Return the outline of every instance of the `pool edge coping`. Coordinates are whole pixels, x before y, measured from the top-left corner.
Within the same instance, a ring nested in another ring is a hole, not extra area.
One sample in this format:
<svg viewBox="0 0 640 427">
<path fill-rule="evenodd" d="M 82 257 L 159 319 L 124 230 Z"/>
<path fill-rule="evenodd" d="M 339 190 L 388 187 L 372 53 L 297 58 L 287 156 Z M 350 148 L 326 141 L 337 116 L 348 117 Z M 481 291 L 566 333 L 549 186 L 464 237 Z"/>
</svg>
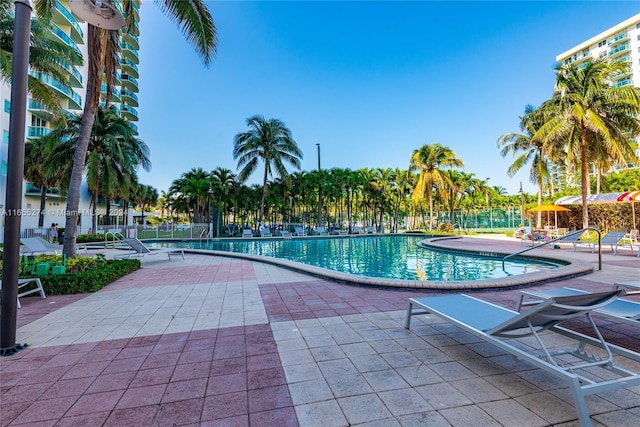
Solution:
<svg viewBox="0 0 640 427">
<path fill-rule="evenodd" d="M 558 256 L 539 256 L 523 255 L 519 257 L 567 263 L 565 265 L 543 271 L 498 278 L 469 281 L 427 281 L 379 278 L 368 276 L 359 276 L 278 258 L 233 252 L 197 249 L 184 249 L 185 253 L 192 253 L 248 260 L 277 266 L 323 279 L 328 279 L 350 285 L 409 290 L 450 291 L 488 291 L 498 289 L 512 289 L 537 285 L 576 277 L 592 273 L 594 269 L 593 264 L 574 260 Z M 425 245 L 434 249 L 479 255 L 485 254 L 489 251 L 452 248 L 435 244 L 439 241 L 465 238 L 461 236 L 439 236 L 424 239 Z M 508 256 L 509 253 L 490 251 L 491 254 Z"/>
</svg>

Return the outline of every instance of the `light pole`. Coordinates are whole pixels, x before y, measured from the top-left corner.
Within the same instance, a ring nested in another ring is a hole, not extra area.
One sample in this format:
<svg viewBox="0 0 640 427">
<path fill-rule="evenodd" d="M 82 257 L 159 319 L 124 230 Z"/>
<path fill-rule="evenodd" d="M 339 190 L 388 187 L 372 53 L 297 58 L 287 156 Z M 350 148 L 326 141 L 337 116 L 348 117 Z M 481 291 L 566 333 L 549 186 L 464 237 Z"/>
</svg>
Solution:
<svg viewBox="0 0 640 427">
<path fill-rule="evenodd" d="M 322 200 L 321 189 L 322 185 L 320 181 L 319 179 L 319 181 L 318 186 L 318 205 L 317 222 L 317 226 L 321 226 L 321 222 L 322 218 L 321 214 Z M 320 145 L 321 144 L 317 143 L 318 169 L 319 174 L 319 178 L 320 180 L 321 163 L 320 150 Z"/>
<path fill-rule="evenodd" d="M 524 193 L 522 185 L 522 182 L 520 182 L 520 187 L 519 191 L 521 202 L 521 221 L 524 227 L 525 224 L 524 215 Z"/>
<path fill-rule="evenodd" d="M 0 317 L 0 355 L 5 356 L 14 354 L 27 346 L 16 343 L 18 275 L 20 252 L 20 238 L 23 180 L 25 128 L 26 120 L 27 82 L 28 78 L 31 17 L 31 6 L 28 0 L 15 0 L 14 40 L 13 55 L 8 157 L 7 166 L 4 241 L 2 283 L 2 305 Z"/>
<path fill-rule="evenodd" d="M 208 191 L 209 203 L 209 231 L 208 235 L 209 237 L 213 237 L 213 212 L 212 208 L 213 200 L 213 191 L 211 187 L 211 185 Z"/>
</svg>

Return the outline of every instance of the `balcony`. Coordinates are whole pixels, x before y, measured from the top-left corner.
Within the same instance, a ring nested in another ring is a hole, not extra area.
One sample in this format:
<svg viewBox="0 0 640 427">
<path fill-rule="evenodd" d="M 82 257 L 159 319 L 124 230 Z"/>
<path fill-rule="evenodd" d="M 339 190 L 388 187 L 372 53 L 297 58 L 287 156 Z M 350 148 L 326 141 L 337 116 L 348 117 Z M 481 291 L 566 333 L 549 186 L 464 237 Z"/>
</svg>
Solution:
<svg viewBox="0 0 640 427">
<path fill-rule="evenodd" d="M 127 74 L 123 74 L 122 77 L 122 82 L 124 87 L 135 92 L 139 92 L 139 87 L 137 79 Z"/>
<path fill-rule="evenodd" d="M 116 114 L 121 115 L 121 113 L 120 108 L 116 105 L 110 104 L 109 107 L 115 110 Z M 104 109 L 106 106 L 107 105 L 103 102 L 100 102 L 100 107 L 102 107 Z"/>
<path fill-rule="evenodd" d="M 576 63 L 586 62 L 587 60 L 592 58 L 592 56 L 590 52 L 583 52 L 579 54 L 575 54 L 573 62 Z"/>
<path fill-rule="evenodd" d="M 112 91 L 111 98 L 110 102 L 121 102 L 121 94 L 120 90 L 115 87 L 112 87 Z M 104 99 L 106 95 L 107 88 L 107 84 L 103 84 L 102 86 L 101 84 L 101 95 Z"/>
<path fill-rule="evenodd" d="M 137 125 L 133 124 L 135 123 L 129 122 L 128 123 L 129 125 L 132 129 L 134 133 L 134 135 L 138 135 L 138 129 Z"/>
<path fill-rule="evenodd" d="M 69 26 L 71 29 L 71 37 L 75 43 L 84 44 L 84 36 L 83 31 L 76 19 L 65 6 L 64 6 L 58 1 L 56 1 L 56 6 L 55 11 L 53 15 L 53 22 L 60 25 L 65 26 Z"/>
<path fill-rule="evenodd" d="M 631 78 L 627 78 L 627 79 L 613 83 L 611 86 L 611 87 L 616 88 L 626 86 L 631 86 L 633 85 L 633 81 Z"/>
<path fill-rule="evenodd" d="M 138 66 L 132 61 L 128 59 L 122 58 L 119 61 L 123 71 L 129 75 L 133 76 L 133 77 L 137 78 L 139 77 L 139 73 Z"/>
<path fill-rule="evenodd" d="M 611 61 L 611 63 L 622 63 L 631 64 L 632 60 L 631 59 L 631 55 L 627 54 L 626 55 L 618 57 Z"/>
<path fill-rule="evenodd" d="M 42 189 L 27 181 L 25 188 L 25 195 L 30 196 L 36 196 L 40 197 L 42 193 Z M 58 198 L 61 197 L 61 192 L 59 187 L 46 188 L 46 197 L 54 197 Z"/>
<path fill-rule="evenodd" d="M 138 121 L 138 114 L 137 110 L 130 106 L 126 105 L 122 105 L 121 108 L 121 113 L 123 117 L 124 118 L 128 120 L 134 121 Z"/>
<path fill-rule="evenodd" d="M 612 39 L 608 41 L 607 45 L 610 46 L 614 46 L 627 41 L 629 40 L 629 35 L 626 33 L 622 34 L 620 34 L 616 36 Z"/>
<path fill-rule="evenodd" d="M 134 49 L 139 50 L 139 37 L 130 33 L 124 32 L 122 34 L 122 40 L 126 43 L 132 46 Z"/>
<path fill-rule="evenodd" d="M 41 127 L 29 126 L 27 130 L 27 136 L 31 138 L 36 138 L 41 137 L 47 135 L 51 132 L 51 129 L 45 127 Z"/>
<path fill-rule="evenodd" d="M 66 44 L 76 51 L 78 55 L 82 56 L 82 54 L 76 43 L 72 40 L 70 36 L 68 36 L 65 32 L 55 25 L 53 25 L 52 28 L 52 33 L 56 35 L 59 38 Z"/>
<path fill-rule="evenodd" d="M 68 108 L 66 109 L 78 110 L 82 109 L 82 102 L 81 97 L 68 86 L 64 84 L 50 76 L 46 74 L 31 71 L 30 75 L 36 78 L 45 83 L 56 90 L 59 94 L 64 96 L 68 101 Z"/>
<path fill-rule="evenodd" d="M 609 51 L 608 55 L 610 59 L 617 57 L 624 54 L 628 52 L 630 48 L 628 44 L 624 44 L 624 45 L 619 46 Z"/>
<path fill-rule="evenodd" d="M 133 45 L 126 43 L 121 42 L 120 44 L 122 55 L 126 58 L 130 59 L 131 60 L 135 63 L 139 63 L 138 53 L 136 48 Z"/>
<path fill-rule="evenodd" d="M 45 121 L 49 121 L 53 120 L 54 116 L 52 112 L 50 111 L 37 101 L 33 99 L 29 98 L 28 101 L 28 111 L 34 115 L 44 120 Z"/>
<path fill-rule="evenodd" d="M 121 97 L 122 101 L 129 105 L 136 107 L 139 106 L 138 98 L 137 94 L 131 91 L 124 89 L 123 89 L 121 93 Z"/>
<path fill-rule="evenodd" d="M 72 66 L 65 61 L 60 59 L 59 63 L 69 72 L 69 85 L 72 87 L 82 87 L 82 80 L 83 82 L 82 74 L 75 68 L 77 67 Z"/>
</svg>

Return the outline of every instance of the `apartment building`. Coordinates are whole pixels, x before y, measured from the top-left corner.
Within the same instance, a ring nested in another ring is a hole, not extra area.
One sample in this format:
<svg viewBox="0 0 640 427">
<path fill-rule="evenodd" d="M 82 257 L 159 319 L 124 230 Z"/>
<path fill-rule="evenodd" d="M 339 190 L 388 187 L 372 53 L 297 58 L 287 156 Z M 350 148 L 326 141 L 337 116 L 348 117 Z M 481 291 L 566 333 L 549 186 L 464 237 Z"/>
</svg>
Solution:
<svg viewBox="0 0 640 427">
<path fill-rule="evenodd" d="M 139 59 L 138 54 L 139 44 L 137 35 L 121 32 L 120 70 L 117 76 L 117 85 L 113 90 L 111 105 L 115 106 L 123 118 L 129 121 L 136 132 L 138 117 L 138 67 Z M 87 24 L 71 12 L 67 0 L 57 0 L 52 20 L 54 36 L 87 58 Z M 76 114 L 82 114 L 85 91 L 84 83 L 87 79 L 87 68 L 86 64 L 80 67 L 69 66 L 69 88 L 50 76 L 42 73 L 30 72 L 32 76 L 36 77 L 54 90 L 60 98 L 65 109 Z M 0 149 L 0 211 L 4 208 L 6 194 L 7 158 L 9 135 L 9 117 L 11 102 L 11 86 L 5 83 L 0 83 L 0 98 L 3 103 L 3 109 L 0 113 L 0 123 L 3 139 Z M 36 138 L 47 134 L 51 131 L 53 114 L 29 96 L 27 103 L 26 130 L 27 138 Z M 43 190 L 25 181 L 23 188 L 24 193 L 22 205 L 24 213 L 21 224 L 23 230 L 36 228 L 38 224 L 38 217 L 41 195 Z M 44 227 L 49 226 L 53 223 L 64 224 L 66 201 L 59 188 L 47 188 Z M 83 234 L 91 228 L 90 206 L 90 196 L 85 182 L 82 187 L 80 206 L 80 227 Z M 135 21 L 139 23 L 139 8 L 142 0 L 133 0 Z M 3 237 L 3 221 L 0 225 L 0 241 Z M 104 200 L 101 207 L 98 202 L 98 209 L 104 211 L 106 207 Z M 106 84 L 101 89 L 106 92 Z M 113 206 L 115 213 L 119 207 Z"/>
<path fill-rule="evenodd" d="M 620 87 L 630 85 L 640 87 L 640 13 L 599 34 L 556 56 L 556 61 L 567 64 L 586 64 L 587 60 L 591 58 L 606 59 L 612 62 L 620 62 L 628 65 L 626 70 L 611 77 L 611 86 Z M 630 163 L 629 167 L 638 167 L 637 161 L 635 165 Z M 640 149 L 636 153 L 640 159 Z"/>
</svg>

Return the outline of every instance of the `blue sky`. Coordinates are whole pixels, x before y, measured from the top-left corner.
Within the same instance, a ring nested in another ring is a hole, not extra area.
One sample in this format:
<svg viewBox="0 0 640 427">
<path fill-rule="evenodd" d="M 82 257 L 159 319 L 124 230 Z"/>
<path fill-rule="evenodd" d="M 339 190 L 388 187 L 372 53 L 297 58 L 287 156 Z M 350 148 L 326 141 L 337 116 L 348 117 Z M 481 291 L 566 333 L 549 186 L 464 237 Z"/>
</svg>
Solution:
<svg viewBox="0 0 640 427">
<path fill-rule="evenodd" d="M 166 191 L 174 179 L 195 166 L 209 171 L 219 166 L 237 171 L 237 162 L 232 158 L 233 137 L 247 130 L 246 119 L 255 114 L 281 119 L 287 126 L 304 154 L 302 170 L 317 169 L 317 143 L 321 143 L 321 168 L 407 168 L 412 151 L 425 144 L 439 143 L 451 147 L 466 165 L 464 170 L 516 194 L 521 180 L 528 194 L 537 191 L 528 179 L 528 169 L 511 178 L 505 173 L 512 159 L 501 157 L 495 143 L 503 133 L 519 131 L 519 119 L 527 104 L 538 105 L 551 96 L 555 77 L 555 58 L 558 54 L 640 12 L 640 1 L 574 1 L 366 2 L 268 2 L 212 1 L 208 3 L 218 30 L 218 54 L 209 68 L 205 68 L 176 26 L 153 2 L 144 1 L 141 8 L 139 136 L 151 147 L 152 172 L 140 172 L 140 182 Z M 256 174 L 248 183 L 261 182 Z"/>
</svg>

